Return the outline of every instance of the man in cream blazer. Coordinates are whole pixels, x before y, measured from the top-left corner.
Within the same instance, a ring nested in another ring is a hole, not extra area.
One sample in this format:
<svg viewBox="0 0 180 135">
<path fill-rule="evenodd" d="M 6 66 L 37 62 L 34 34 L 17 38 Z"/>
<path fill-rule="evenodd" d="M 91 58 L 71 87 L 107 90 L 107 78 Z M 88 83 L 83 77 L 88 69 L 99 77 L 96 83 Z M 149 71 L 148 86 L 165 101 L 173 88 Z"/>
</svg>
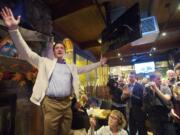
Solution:
<svg viewBox="0 0 180 135">
<path fill-rule="evenodd" d="M 74 65 L 62 64 L 63 58 L 65 53 L 65 49 L 63 43 L 57 43 L 53 46 L 53 50 L 55 58 L 53 60 L 40 56 L 36 53 L 31 50 L 25 41 L 22 37 L 18 29 L 18 25 L 20 22 L 20 17 L 19 15 L 16 20 L 10 8 L 4 7 L 1 12 L 1 15 L 12 39 L 18 51 L 20 58 L 27 61 L 31 64 L 38 69 L 38 72 L 35 84 L 34 83 L 33 91 L 32 95 L 30 99 L 33 103 L 37 105 L 41 105 L 44 117 L 44 135 L 55 135 L 59 134 L 64 135 L 68 135 L 70 129 L 72 117 L 72 112 L 70 107 L 71 103 L 70 97 L 72 93 L 75 93 L 78 98 L 79 96 L 79 83 L 78 74 L 90 71 L 95 68 L 106 63 L 106 58 L 101 58 L 100 62 L 95 63 L 84 67 L 79 68 Z"/>
</svg>

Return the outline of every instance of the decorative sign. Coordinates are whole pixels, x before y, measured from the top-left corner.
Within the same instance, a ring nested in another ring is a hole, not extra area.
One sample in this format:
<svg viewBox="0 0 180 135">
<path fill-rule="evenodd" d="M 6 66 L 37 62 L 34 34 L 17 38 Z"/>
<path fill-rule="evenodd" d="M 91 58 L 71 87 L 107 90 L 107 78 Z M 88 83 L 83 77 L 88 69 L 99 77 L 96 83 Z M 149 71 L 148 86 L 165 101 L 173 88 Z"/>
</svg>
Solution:
<svg viewBox="0 0 180 135">
<path fill-rule="evenodd" d="M 65 38 L 63 41 L 64 44 L 66 48 L 66 53 L 72 53 L 73 51 L 73 45 L 72 41 L 68 38 Z"/>
</svg>

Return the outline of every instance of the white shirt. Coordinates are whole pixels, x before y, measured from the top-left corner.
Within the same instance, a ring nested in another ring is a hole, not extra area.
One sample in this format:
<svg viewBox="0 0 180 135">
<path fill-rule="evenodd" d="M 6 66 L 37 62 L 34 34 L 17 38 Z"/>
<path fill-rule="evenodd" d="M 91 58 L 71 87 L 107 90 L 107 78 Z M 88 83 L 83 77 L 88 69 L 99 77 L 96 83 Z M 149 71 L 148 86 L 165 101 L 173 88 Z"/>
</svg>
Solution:
<svg viewBox="0 0 180 135">
<path fill-rule="evenodd" d="M 94 131 L 91 127 L 88 131 L 88 135 L 113 135 L 113 133 L 111 131 L 109 126 L 102 126 L 101 128 L 96 131 Z M 118 135 L 128 135 L 127 131 L 123 129 L 121 129 L 118 131 Z"/>
<path fill-rule="evenodd" d="M 62 64 L 56 63 L 55 67 L 49 82 L 48 88 L 46 94 L 47 95 L 53 97 L 66 97 L 71 95 L 72 91 L 72 75 L 69 68 L 66 64 Z"/>
</svg>

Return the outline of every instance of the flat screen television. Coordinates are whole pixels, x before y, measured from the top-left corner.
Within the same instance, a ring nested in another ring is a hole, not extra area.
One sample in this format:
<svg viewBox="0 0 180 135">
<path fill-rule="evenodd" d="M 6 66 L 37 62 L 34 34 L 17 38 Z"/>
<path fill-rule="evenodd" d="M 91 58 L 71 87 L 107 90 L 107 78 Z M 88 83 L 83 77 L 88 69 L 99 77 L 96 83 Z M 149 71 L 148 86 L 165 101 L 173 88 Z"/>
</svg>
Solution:
<svg viewBox="0 0 180 135">
<path fill-rule="evenodd" d="M 142 37 L 141 27 L 140 12 L 139 3 L 136 3 L 130 8 L 126 11 L 111 24 L 104 29 L 101 34 L 103 49 L 105 52 L 110 50 L 114 50 L 121 47 L 126 44 L 136 40 Z"/>
<path fill-rule="evenodd" d="M 155 64 L 152 60 L 152 62 L 147 62 L 134 64 L 134 66 L 136 74 L 143 73 L 148 73 L 156 71 L 155 70 Z"/>
</svg>

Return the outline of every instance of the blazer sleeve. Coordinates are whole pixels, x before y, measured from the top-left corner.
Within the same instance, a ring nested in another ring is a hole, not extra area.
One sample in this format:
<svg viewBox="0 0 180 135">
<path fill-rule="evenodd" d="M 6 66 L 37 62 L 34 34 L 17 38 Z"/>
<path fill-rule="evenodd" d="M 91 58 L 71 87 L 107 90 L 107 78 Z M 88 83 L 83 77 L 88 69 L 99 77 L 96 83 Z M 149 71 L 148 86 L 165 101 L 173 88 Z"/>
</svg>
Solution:
<svg viewBox="0 0 180 135">
<path fill-rule="evenodd" d="M 85 73 L 97 68 L 98 67 L 102 64 L 99 62 L 96 63 L 92 63 L 94 64 L 87 65 L 83 67 L 77 67 L 78 74 Z"/>
<path fill-rule="evenodd" d="M 19 55 L 20 59 L 26 60 L 27 61 L 31 64 L 36 67 L 38 67 L 38 64 L 41 57 L 36 53 L 31 50 L 23 38 L 21 34 L 18 29 L 14 30 L 9 30 L 9 33 L 15 45 Z"/>
</svg>

